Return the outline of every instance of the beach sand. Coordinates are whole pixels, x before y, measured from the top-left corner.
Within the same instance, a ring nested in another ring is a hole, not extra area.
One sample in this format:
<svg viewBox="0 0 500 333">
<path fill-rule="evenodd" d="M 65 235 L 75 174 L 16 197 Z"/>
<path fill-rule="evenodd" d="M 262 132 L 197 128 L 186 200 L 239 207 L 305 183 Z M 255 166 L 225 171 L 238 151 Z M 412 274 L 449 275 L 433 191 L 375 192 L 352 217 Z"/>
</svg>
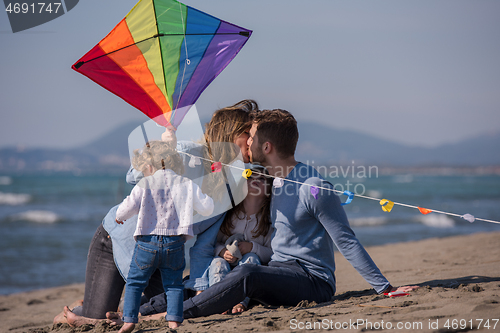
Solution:
<svg viewBox="0 0 500 333">
<path fill-rule="evenodd" d="M 500 332 L 500 232 L 385 245 L 366 248 L 383 273 L 394 286 L 417 285 L 422 287 L 406 296 L 391 298 L 376 294 L 362 278 L 339 253 L 335 253 L 337 266 L 337 293 L 334 301 L 317 305 L 304 302 L 294 307 L 270 307 L 259 305 L 239 315 L 217 315 L 201 318 L 185 320 L 184 325 L 176 332 L 240 332 L 247 331 L 258 332 L 273 331 L 277 332 L 306 331 L 313 328 L 352 332 L 361 332 L 371 330 L 401 332 Z M 21 332 L 58 332 L 62 333 L 85 332 L 104 332 L 118 330 L 101 324 L 73 329 L 65 324 L 52 325 L 53 318 L 63 307 L 83 297 L 83 283 L 67 286 L 9 295 L 0 295 L 0 332 L 16 333 Z M 134 332 L 160 333 L 169 331 L 164 320 L 141 323 Z"/>
</svg>

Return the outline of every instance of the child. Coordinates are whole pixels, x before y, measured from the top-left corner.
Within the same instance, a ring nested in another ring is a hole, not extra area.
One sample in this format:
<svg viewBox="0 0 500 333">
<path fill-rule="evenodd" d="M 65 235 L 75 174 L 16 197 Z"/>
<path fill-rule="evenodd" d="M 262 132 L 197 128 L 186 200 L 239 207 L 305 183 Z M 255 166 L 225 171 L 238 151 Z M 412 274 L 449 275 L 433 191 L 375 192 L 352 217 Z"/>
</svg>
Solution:
<svg viewBox="0 0 500 333">
<path fill-rule="evenodd" d="M 151 141 L 140 152 L 136 150 L 133 160 L 133 165 L 135 169 L 142 171 L 145 177 L 134 187 L 130 194 L 120 205 L 116 214 L 116 222 L 120 224 L 125 220 L 138 214 L 138 221 L 134 236 L 136 243 L 126 285 L 123 314 L 124 325 L 119 332 L 131 332 L 137 323 L 141 296 L 152 273 L 158 268 L 161 273 L 162 279 L 168 302 L 166 319 L 172 329 L 177 327 L 183 322 L 183 291 L 182 276 L 185 265 L 184 252 L 185 239 L 193 237 L 192 223 L 193 217 L 193 209 L 203 216 L 210 215 L 214 208 L 213 200 L 208 196 L 202 193 L 200 188 L 187 178 L 180 176 L 184 170 L 182 160 L 175 150 L 175 146 L 171 142 Z"/>
<path fill-rule="evenodd" d="M 248 194 L 242 202 L 226 214 L 217 237 L 217 242 L 215 248 L 215 258 L 213 259 L 209 269 L 209 282 L 210 286 L 220 281 L 230 272 L 231 268 L 237 265 L 252 263 L 253 264 L 267 264 L 272 256 L 271 239 L 273 229 L 270 219 L 270 197 L 272 178 L 265 176 L 266 170 L 260 167 L 253 167 L 252 174 L 248 179 Z M 249 300 L 248 298 L 234 307 L 232 311 L 234 313 L 241 312 L 247 309 Z M 236 248 L 231 240 L 235 238 L 239 238 Z M 231 244 L 227 244 L 229 239 Z"/>
</svg>

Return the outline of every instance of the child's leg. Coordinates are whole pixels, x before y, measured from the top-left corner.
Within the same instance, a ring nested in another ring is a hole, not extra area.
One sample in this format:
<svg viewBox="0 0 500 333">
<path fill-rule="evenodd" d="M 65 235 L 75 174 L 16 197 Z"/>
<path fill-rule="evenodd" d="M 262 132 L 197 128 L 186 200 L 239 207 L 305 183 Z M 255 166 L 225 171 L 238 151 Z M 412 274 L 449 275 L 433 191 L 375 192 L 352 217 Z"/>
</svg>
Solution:
<svg viewBox="0 0 500 333">
<path fill-rule="evenodd" d="M 261 263 L 260 259 L 257 254 L 250 252 L 248 253 L 246 253 L 238 263 L 238 265 L 246 264 L 251 263 L 249 264 L 254 264 L 261 265 Z"/>
<path fill-rule="evenodd" d="M 220 257 L 217 257 L 212 260 L 212 262 L 209 267 L 209 285 L 211 286 L 219 282 L 230 272 L 231 268 L 228 262 L 224 259 Z"/>
<path fill-rule="evenodd" d="M 167 314 L 165 318 L 168 321 L 171 328 L 177 327 L 183 320 L 183 293 L 184 287 L 182 279 L 183 271 L 185 267 L 184 246 L 184 238 L 181 236 L 174 236 L 170 237 L 165 237 L 164 244 L 165 244 L 161 253 L 160 269 L 164 288 L 167 300 Z"/>
<path fill-rule="evenodd" d="M 127 323 L 138 323 L 138 316 L 142 293 L 147 286 L 150 276 L 152 275 L 158 264 L 158 259 L 156 255 L 159 247 L 153 243 L 151 243 L 149 238 L 155 236 L 142 236 L 138 237 L 134 252 L 133 259 L 131 263 L 126 285 L 123 310 L 123 321 Z"/>
</svg>

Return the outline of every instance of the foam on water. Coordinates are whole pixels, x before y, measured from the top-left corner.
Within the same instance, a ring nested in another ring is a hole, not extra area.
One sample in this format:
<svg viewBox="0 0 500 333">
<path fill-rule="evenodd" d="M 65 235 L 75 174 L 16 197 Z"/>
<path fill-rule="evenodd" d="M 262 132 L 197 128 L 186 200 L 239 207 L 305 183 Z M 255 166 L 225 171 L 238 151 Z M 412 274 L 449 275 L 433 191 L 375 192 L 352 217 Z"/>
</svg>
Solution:
<svg viewBox="0 0 500 333">
<path fill-rule="evenodd" d="M 27 203 L 31 200 L 31 195 L 27 194 L 19 193 L 8 193 L 0 192 L 0 205 L 23 205 Z"/>
<path fill-rule="evenodd" d="M 12 178 L 7 176 L 0 176 L 0 185 L 11 185 L 12 183 Z"/>
<path fill-rule="evenodd" d="M 361 217 L 359 218 L 355 218 L 349 219 L 349 222 L 351 226 L 359 227 L 362 226 L 377 226 L 386 224 L 389 220 L 385 217 Z"/>
<path fill-rule="evenodd" d="M 55 213 L 50 211 L 36 210 L 32 210 L 10 216 L 12 220 L 21 220 L 38 223 L 54 223 L 62 219 L 62 218 Z"/>
<path fill-rule="evenodd" d="M 451 218 L 445 215 L 441 214 L 430 214 L 432 215 L 419 216 L 415 218 L 415 220 L 428 226 L 438 228 L 453 228 L 455 225 L 455 221 Z"/>
</svg>

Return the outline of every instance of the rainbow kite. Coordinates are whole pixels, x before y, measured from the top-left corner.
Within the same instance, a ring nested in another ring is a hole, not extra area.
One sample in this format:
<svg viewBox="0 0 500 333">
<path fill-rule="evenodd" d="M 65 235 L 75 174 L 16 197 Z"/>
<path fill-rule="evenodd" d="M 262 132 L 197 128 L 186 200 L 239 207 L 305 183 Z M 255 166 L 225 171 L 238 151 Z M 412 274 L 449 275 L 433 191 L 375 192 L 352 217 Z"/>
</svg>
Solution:
<svg viewBox="0 0 500 333">
<path fill-rule="evenodd" d="M 123 99 L 163 126 L 172 125 L 177 128 L 184 116 L 203 91 L 232 60 L 250 37 L 252 31 L 234 25 L 173 0 L 141 0 L 113 30 L 92 49 L 74 64 L 72 68 Z"/>
</svg>

